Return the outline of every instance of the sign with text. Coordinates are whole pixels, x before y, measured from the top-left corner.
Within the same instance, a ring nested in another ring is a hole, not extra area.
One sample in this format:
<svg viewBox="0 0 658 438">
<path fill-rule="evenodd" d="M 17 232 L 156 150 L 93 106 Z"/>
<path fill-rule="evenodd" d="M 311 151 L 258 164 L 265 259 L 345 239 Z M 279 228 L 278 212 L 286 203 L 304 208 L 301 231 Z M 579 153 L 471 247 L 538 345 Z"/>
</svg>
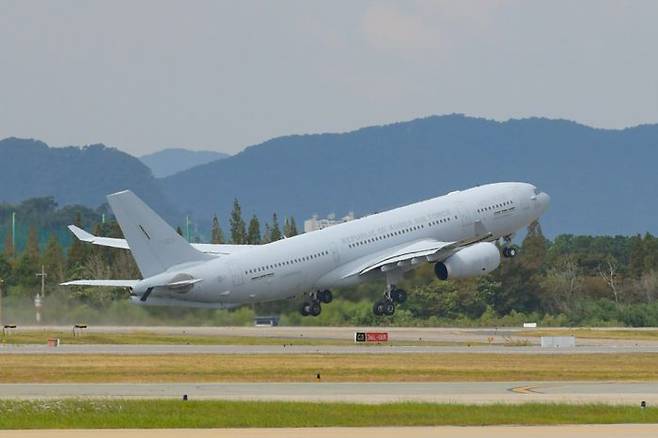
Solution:
<svg viewBox="0 0 658 438">
<path fill-rule="evenodd" d="M 388 342 L 388 332 L 355 332 L 354 337 L 354 341 L 358 343 L 363 342 Z"/>
</svg>

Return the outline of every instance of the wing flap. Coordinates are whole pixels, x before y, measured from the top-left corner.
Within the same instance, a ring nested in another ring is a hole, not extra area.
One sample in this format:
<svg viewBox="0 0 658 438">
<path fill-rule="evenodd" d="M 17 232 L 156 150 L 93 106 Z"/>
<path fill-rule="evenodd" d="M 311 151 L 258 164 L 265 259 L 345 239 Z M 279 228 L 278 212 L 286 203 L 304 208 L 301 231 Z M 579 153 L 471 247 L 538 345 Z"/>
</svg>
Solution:
<svg viewBox="0 0 658 438">
<path fill-rule="evenodd" d="M 344 278 L 357 274 L 362 275 L 375 270 L 387 271 L 411 265 L 415 265 L 425 261 L 432 262 L 443 260 L 463 248 L 492 238 L 492 233 L 487 233 L 477 237 L 453 242 L 444 242 L 431 239 L 423 239 L 397 249 L 388 254 L 381 256 L 362 265 L 358 270 L 348 273 Z"/>
</svg>

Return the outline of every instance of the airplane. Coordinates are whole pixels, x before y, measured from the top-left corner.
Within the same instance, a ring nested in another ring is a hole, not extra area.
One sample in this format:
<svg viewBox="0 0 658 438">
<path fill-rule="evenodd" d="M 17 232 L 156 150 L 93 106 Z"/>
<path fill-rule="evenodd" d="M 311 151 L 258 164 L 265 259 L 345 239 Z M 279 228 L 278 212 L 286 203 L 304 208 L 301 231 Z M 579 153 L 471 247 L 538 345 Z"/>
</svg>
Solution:
<svg viewBox="0 0 658 438">
<path fill-rule="evenodd" d="M 540 218 L 548 208 L 551 196 L 528 183 L 503 182 L 474 187 L 368 216 L 319 230 L 260 245 L 221 245 L 189 243 L 132 192 L 127 190 L 108 195 L 107 200 L 126 239 L 119 239 L 95 236 L 74 226 L 69 227 L 78 239 L 97 245 L 129 249 L 142 275 L 142 280 L 73 280 L 61 285 L 125 287 L 131 289 L 131 301 L 141 305 L 163 305 L 210 308 L 232 308 L 244 304 L 287 299 L 303 294 L 305 299 L 299 311 L 305 316 L 319 316 L 323 305 L 333 300 L 331 289 L 349 286 L 379 278 L 385 278 L 386 284 L 382 299 L 373 304 L 373 313 L 378 316 L 394 315 L 396 305 L 406 301 L 407 292 L 397 286 L 405 273 L 425 263 L 432 263 L 438 279 L 445 280 L 487 275 L 499 266 L 502 257 L 515 257 L 518 251 L 510 244 L 514 233 Z M 502 251 L 496 244 L 501 241 Z"/>
</svg>

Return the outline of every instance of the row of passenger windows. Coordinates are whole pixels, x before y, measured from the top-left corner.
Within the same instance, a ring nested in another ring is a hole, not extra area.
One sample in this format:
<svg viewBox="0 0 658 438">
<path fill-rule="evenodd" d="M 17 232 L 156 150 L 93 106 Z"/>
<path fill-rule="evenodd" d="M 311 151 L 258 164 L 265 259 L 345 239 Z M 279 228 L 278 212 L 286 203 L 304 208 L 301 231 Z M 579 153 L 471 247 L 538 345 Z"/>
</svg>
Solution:
<svg viewBox="0 0 658 438">
<path fill-rule="evenodd" d="M 404 229 L 385 234 L 381 236 L 377 236 L 357 242 L 348 245 L 348 247 L 353 248 L 361 246 L 379 241 L 390 238 L 395 236 L 399 236 L 413 231 L 419 230 L 424 228 L 424 225 L 421 224 Z"/>
<path fill-rule="evenodd" d="M 440 219 L 431 221 L 429 224 L 429 226 L 434 226 L 439 225 L 442 223 L 446 223 L 454 219 L 451 217 L 447 217 Z M 457 219 L 457 215 L 453 218 L 455 219 Z"/>
<path fill-rule="evenodd" d="M 249 274 L 267 271 L 276 268 L 290 265 L 312 260 L 329 254 L 329 251 L 323 251 L 318 253 L 298 258 L 292 259 L 285 261 L 259 267 L 247 270 L 244 274 Z"/>
<path fill-rule="evenodd" d="M 504 201 L 506 202 L 496 204 L 486 207 L 478 209 L 477 212 L 480 213 L 493 210 L 497 208 L 502 208 L 506 206 L 509 206 L 513 204 L 513 201 Z"/>
</svg>

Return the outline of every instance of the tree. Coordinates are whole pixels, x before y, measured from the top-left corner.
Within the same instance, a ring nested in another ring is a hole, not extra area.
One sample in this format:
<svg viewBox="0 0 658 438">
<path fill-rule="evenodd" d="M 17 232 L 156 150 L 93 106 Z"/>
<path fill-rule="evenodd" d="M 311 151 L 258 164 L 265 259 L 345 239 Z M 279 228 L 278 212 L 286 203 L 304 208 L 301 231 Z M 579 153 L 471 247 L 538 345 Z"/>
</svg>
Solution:
<svg viewBox="0 0 658 438">
<path fill-rule="evenodd" d="M 51 233 L 43 255 L 42 262 L 50 280 L 54 283 L 58 283 L 62 281 L 64 276 L 64 256 L 62 248 L 55 234 Z"/>
<path fill-rule="evenodd" d="M 40 257 L 40 254 L 38 236 L 36 226 L 30 225 L 28 233 L 28 237 L 26 245 L 25 250 L 31 258 L 38 261 Z"/>
<path fill-rule="evenodd" d="M 270 240 L 273 242 L 281 239 L 282 238 L 282 234 L 278 223 L 277 214 L 273 212 L 273 216 L 271 229 Z"/>
<path fill-rule="evenodd" d="M 247 243 L 256 245 L 261 243 L 260 225 L 258 219 L 254 213 L 249 223 L 247 239 Z"/>
<path fill-rule="evenodd" d="M 4 255 L 0 254 L 0 281 L 3 283 L 0 283 L 0 287 L 4 291 L 6 291 L 7 286 L 13 284 L 12 266 Z"/>
<path fill-rule="evenodd" d="M 620 292 L 621 294 L 620 285 L 621 281 L 619 277 L 619 270 L 617 261 L 612 257 L 608 257 L 604 266 L 599 266 L 598 269 L 599 274 L 606 283 L 610 288 L 613 295 L 614 300 L 616 304 L 619 304 Z"/>
<path fill-rule="evenodd" d="M 292 218 L 286 218 L 284 224 L 284 235 L 287 237 L 291 237 L 297 235 L 298 233 L 294 217 L 290 217 Z"/>
<path fill-rule="evenodd" d="M 84 263 L 85 259 L 87 255 L 87 251 L 83 244 L 76 238 L 69 249 L 68 256 L 68 270 L 71 274 L 74 271 L 79 269 Z M 74 223 L 77 227 L 82 228 L 82 224 L 81 215 L 79 211 L 75 213 L 76 215 Z"/>
<path fill-rule="evenodd" d="M 546 257 L 547 251 L 547 242 L 542 232 L 539 222 L 535 221 L 528 226 L 527 234 L 522 243 L 521 254 L 521 262 L 524 268 L 534 271 L 539 271 L 542 267 Z"/>
<path fill-rule="evenodd" d="M 211 237 L 211 244 L 224 244 L 224 236 L 217 215 L 214 215 L 212 220 Z"/>
<path fill-rule="evenodd" d="M 271 242 L 271 233 L 272 233 L 270 225 L 266 221 L 264 228 L 264 232 L 261 240 L 262 244 L 266 244 Z"/>
<path fill-rule="evenodd" d="M 183 232 L 180 226 L 177 226 L 176 229 L 176 233 L 182 237 L 183 236 Z"/>
<path fill-rule="evenodd" d="M 4 249 L 4 254 L 7 259 L 12 259 L 15 254 L 15 250 L 13 246 L 12 228 L 11 225 L 8 227 L 8 231 L 5 238 Z"/>
<path fill-rule="evenodd" d="M 561 262 L 555 266 L 548 268 L 546 273 L 540 281 L 542 296 L 542 304 L 543 310 L 553 313 L 557 312 L 566 313 L 572 309 L 583 287 L 583 281 L 582 270 L 577 264 L 573 255 L 569 255 L 562 258 Z"/>
<path fill-rule="evenodd" d="M 241 215 L 241 208 L 238 199 L 234 199 L 233 209 L 231 213 L 229 223 L 230 221 L 231 237 L 232 243 L 237 244 L 245 244 L 247 241 L 247 235 L 245 227 L 245 223 Z"/>
</svg>

